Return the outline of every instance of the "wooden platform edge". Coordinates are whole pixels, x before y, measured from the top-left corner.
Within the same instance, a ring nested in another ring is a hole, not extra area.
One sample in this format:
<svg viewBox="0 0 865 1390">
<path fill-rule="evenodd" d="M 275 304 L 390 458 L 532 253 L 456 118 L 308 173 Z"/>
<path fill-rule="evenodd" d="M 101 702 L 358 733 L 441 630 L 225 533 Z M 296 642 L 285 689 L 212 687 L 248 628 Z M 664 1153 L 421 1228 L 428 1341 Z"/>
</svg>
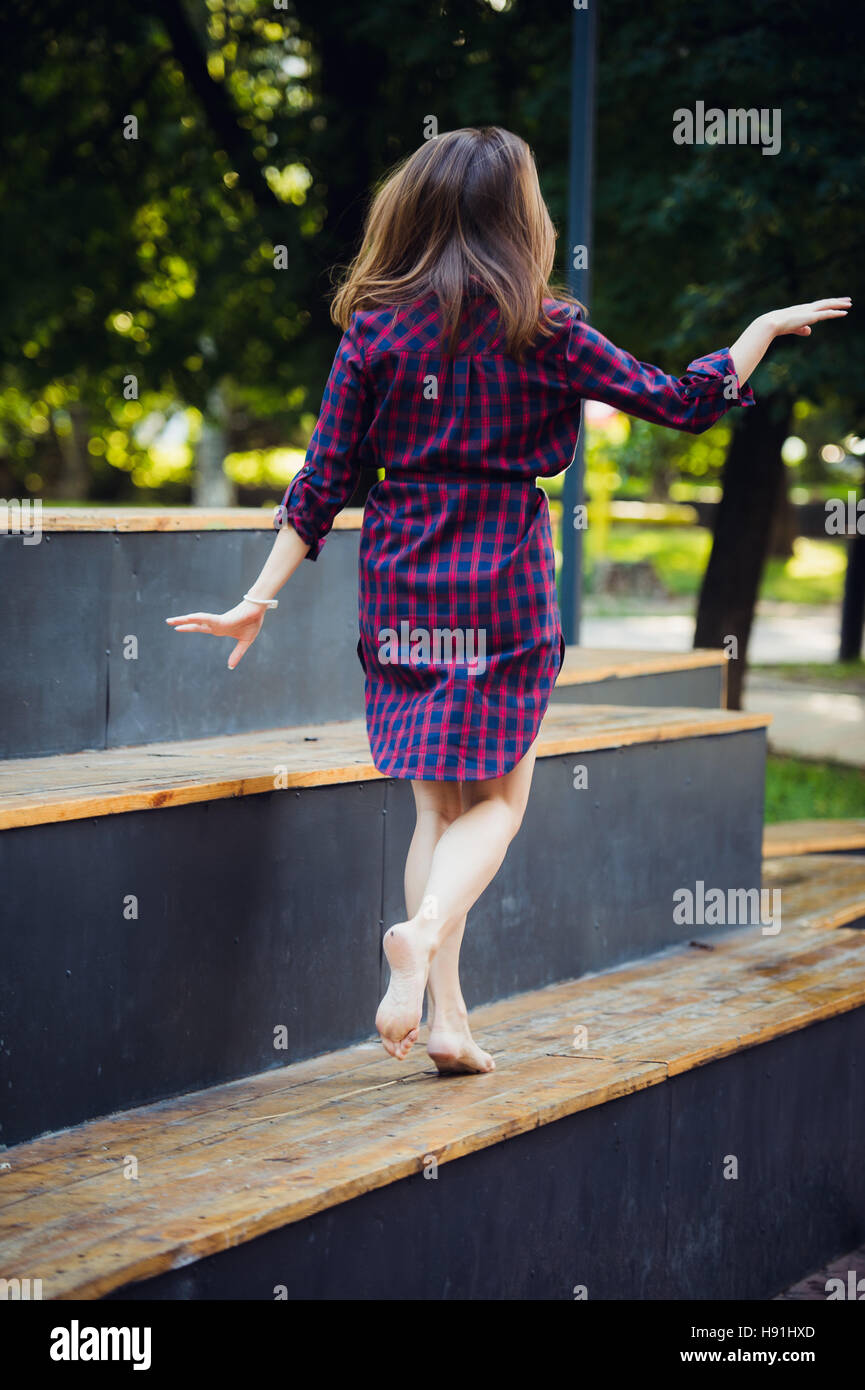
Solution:
<svg viewBox="0 0 865 1390">
<path fill-rule="evenodd" d="M 136 533 L 148 532 L 159 533 L 238 530 L 247 531 L 272 531 L 276 501 L 271 508 L 244 507 L 226 508 L 177 507 L 81 508 L 48 507 L 42 509 L 37 518 L 32 511 L 24 529 L 27 534 L 34 523 L 44 533 Z M 362 526 L 363 508 L 347 508 L 337 515 L 333 524 L 333 530 L 357 530 Z M 21 526 L 19 518 L 6 507 L 0 507 L 0 534 L 17 535 Z"/>
<path fill-rule="evenodd" d="M 808 820 L 779 823 L 765 826 L 763 845 L 764 858 L 843 851 L 865 850 L 865 819 L 844 820 Z"/>
<path fill-rule="evenodd" d="M 395 1148 L 390 1159 L 375 1171 L 348 1178 L 325 1191 L 262 1209 L 260 1188 L 254 1193 L 247 1211 L 220 1225 L 218 1233 L 202 1231 L 189 1237 L 178 1237 L 171 1250 L 141 1253 L 103 1277 L 86 1279 L 57 1293 L 57 1301 L 80 1299 L 93 1300 L 122 1287 L 191 1264 L 197 1260 L 244 1243 L 422 1172 L 432 1155 L 439 1166 L 483 1150 L 584 1111 L 670 1081 L 686 1073 L 865 1006 L 865 979 L 844 1000 L 810 1001 L 800 1015 L 738 1033 L 721 1046 L 712 1045 L 671 1061 L 649 1059 L 611 1059 L 586 1052 L 579 1061 L 619 1062 L 624 1070 L 613 1080 L 590 1091 L 578 1091 L 565 1073 L 573 1067 L 574 1056 L 549 1052 L 543 1060 L 549 1068 L 560 1060 L 563 1064 L 561 1078 L 538 1078 L 534 1088 L 535 1104 L 516 1117 L 506 1101 L 488 1103 L 489 1119 L 486 1127 L 441 1143 L 406 1143 Z"/>
<path fill-rule="evenodd" d="M 344 761 L 332 766 L 280 772 L 279 786 L 274 786 L 273 760 L 270 756 L 266 773 L 189 779 L 159 786 L 149 785 L 116 792 L 98 792 L 28 800 L 27 794 L 4 793 L 0 798 L 0 830 L 11 829 L 281 791 L 388 779 L 388 774 L 379 771 L 370 760 Z M 724 736 L 767 728 L 772 716 L 752 712 L 701 710 L 666 710 L 667 722 L 658 717 L 661 711 L 650 711 L 656 717 L 645 725 L 627 724 L 627 716 L 634 716 L 634 708 L 614 711 L 623 715 L 623 727 L 589 734 L 579 728 L 593 712 L 611 707 L 562 704 L 550 707 L 548 732 L 542 723 L 537 756 L 542 758 L 711 736 Z M 318 742 L 329 727 L 344 733 L 347 729 L 363 727 L 361 720 L 338 724 L 314 726 Z M 166 745 L 155 744 L 135 749 L 146 762 L 149 751 L 155 758 Z M 570 715 L 576 728 L 562 730 Z M 130 750 L 107 750 L 106 757 Z M 59 755 L 68 758 L 87 756 L 82 754 Z M 254 739 L 254 735 L 232 737 Z M 296 736 L 298 729 L 286 730 Z"/>
<path fill-rule="evenodd" d="M 721 649 L 696 649 L 681 653 L 671 652 L 654 653 L 639 651 L 629 652 L 623 649 L 568 647 L 563 666 L 556 683 L 558 689 L 613 679 L 623 679 L 644 675 L 669 674 L 689 670 L 722 667 L 726 676 L 727 659 Z M 576 653 L 583 654 L 591 659 L 592 665 L 579 666 L 575 660 Z"/>
<path fill-rule="evenodd" d="M 292 1111 L 278 1111 L 280 1091 L 261 1094 L 269 1114 L 251 1116 L 249 1123 L 269 1137 L 231 1189 L 231 1217 L 220 1210 L 231 1176 L 202 1192 L 196 1208 L 202 1226 L 165 1219 L 161 1249 L 154 1249 L 147 1227 L 129 1226 L 122 1256 L 109 1269 L 87 1270 L 88 1251 L 56 1268 L 56 1299 L 92 1299 L 228 1249 L 421 1172 L 432 1154 L 441 1165 L 584 1111 L 649 1088 L 738 1053 L 865 1007 L 865 973 L 860 970 L 865 937 L 861 929 L 827 931 L 838 916 L 833 908 L 809 916 L 806 904 L 829 867 L 792 861 L 788 868 L 816 879 L 807 890 L 797 889 L 797 909 L 785 935 L 786 950 L 776 959 L 780 938 L 758 936 L 745 927 L 719 941 L 717 957 L 697 957 L 683 945 L 675 951 L 483 1007 L 477 1026 L 506 1027 L 508 1013 L 532 1019 L 534 1051 L 518 1062 L 518 1089 L 525 1102 L 515 1109 L 513 1088 L 500 1090 L 504 1072 L 473 1079 L 478 1102 L 449 1116 L 438 1104 L 408 1117 L 400 1135 L 378 1149 L 374 1162 L 339 1173 L 339 1155 L 316 1149 L 299 1170 L 292 1170 L 293 1192 L 269 1165 L 285 1141 L 279 1137 L 279 1123 L 292 1118 Z M 649 968 L 662 975 L 656 989 L 675 993 L 676 978 L 688 994 L 687 980 L 709 963 L 720 968 L 720 987 L 738 972 L 751 981 L 761 974 L 771 995 L 760 1012 L 745 1000 L 723 1029 L 707 1036 L 698 1026 L 675 1047 L 664 1029 L 662 1042 L 612 1037 L 606 1050 L 583 1052 L 547 1048 L 547 1015 L 570 1017 L 581 1004 L 580 994 L 597 989 L 617 997 L 633 989 L 634 977 Z M 233 1092 L 256 1078 L 245 1079 L 96 1120 L 7 1149 L 15 1201 L 30 1201 L 26 1187 L 15 1186 L 14 1174 L 67 1162 L 64 1153 L 105 1154 L 113 1143 L 120 1155 L 136 1143 L 133 1134 L 110 1135 L 110 1127 L 121 1118 L 127 1125 L 176 1124 L 182 1116 L 163 1113 L 191 1103 L 218 1092 L 217 1112 L 229 1103 Z M 326 1104 L 340 1105 L 350 1097 L 422 1080 L 423 1072 L 370 1087 L 366 1061 L 356 1061 L 360 1070 L 354 1089 L 326 1097 Z M 32 1229 L 33 1250 L 12 1255 L 18 1277 L 35 1275 L 40 1226 L 22 1227 L 22 1215 L 5 1224 L 13 1239 Z M 851 918 L 865 915 L 865 865 L 850 864 Z M 295 1089 L 323 1079 L 322 1058 L 296 1064 Z M 307 1165 L 317 1166 L 319 1189 L 305 1190 Z M 363 1044 L 329 1056 L 346 1060 L 367 1050 Z M 597 1064 L 598 1072 L 588 1076 L 578 1068 L 587 1062 Z M 255 1103 L 238 1091 L 233 1108 Z M 89 1251 L 95 1255 L 105 1244 L 100 1236 Z M 43 1255 L 43 1275 L 52 1257 Z M 88 1179 L 69 1176 L 73 1186 Z"/>
</svg>

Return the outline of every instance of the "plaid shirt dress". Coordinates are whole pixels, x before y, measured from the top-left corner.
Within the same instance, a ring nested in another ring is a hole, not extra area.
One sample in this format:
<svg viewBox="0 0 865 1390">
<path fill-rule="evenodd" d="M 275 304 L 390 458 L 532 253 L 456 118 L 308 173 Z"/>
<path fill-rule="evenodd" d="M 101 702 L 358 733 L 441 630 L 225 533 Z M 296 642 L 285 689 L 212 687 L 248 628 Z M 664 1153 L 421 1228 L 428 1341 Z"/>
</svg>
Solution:
<svg viewBox="0 0 865 1390">
<path fill-rule="evenodd" d="M 564 656 L 548 503 L 535 478 L 561 473 L 573 461 L 583 398 L 600 401 L 648 421 L 695 433 L 705 431 L 733 405 L 753 405 L 751 387 L 740 388 L 727 348 L 692 361 L 683 377 L 674 378 L 618 349 L 565 302 L 546 300 L 545 309 L 556 328 L 518 362 L 504 351 L 494 302 L 477 292 L 464 300 L 458 347 L 451 358 L 439 349 L 442 324 L 435 295 L 404 306 L 355 312 L 338 348 L 304 464 L 291 483 L 273 520 L 276 529 L 290 522 L 316 559 L 337 513 L 354 494 L 361 467 L 385 468 L 386 477 L 371 488 L 364 512 L 359 555 L 359 658 L 364 669 L 367 724 L 374 764 L 389 777 L 442 781 L 490 779 L 508 773 L 528 750 L 537 734 Z"/>
</svg>

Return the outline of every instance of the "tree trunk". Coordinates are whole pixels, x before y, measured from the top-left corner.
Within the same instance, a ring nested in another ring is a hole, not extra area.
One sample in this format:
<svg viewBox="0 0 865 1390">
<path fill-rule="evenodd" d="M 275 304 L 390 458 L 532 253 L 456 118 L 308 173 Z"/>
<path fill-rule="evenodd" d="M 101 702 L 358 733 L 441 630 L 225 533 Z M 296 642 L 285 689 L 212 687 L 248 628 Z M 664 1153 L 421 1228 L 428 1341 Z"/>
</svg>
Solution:
<svg viewBox="0 0 865 1390">
<path fill-rule="evenodd" d="M 788 396 L 769 396 L 745 411 L 734 432 L 724 467 L 722 496 L 716 512 L 712 549 L 702 585 L 697 614 L 695 647 L 725 648 L 730 655 L 728 678 L 728 701 L 730 708 L 740 709 L 748 644 L 764 562 L 767 554 L 772 518 L 785 469 L 780 450 L 788 433 L 793 404 Z"/>
<path fill-rule="evenodd" d="M 839 661 L 856 661 L 861 655 L 865 614 L 865 535 L 857 532 L 849 541 L 842 610 Z"/>
<path fill-rule="evenodd" d="M 286 210 L 266 182 L 262 166 L 253 153 L 253 142 L 245 128 L 241 126 L 227 86 L 211 78 L 207 65 L 207 56 L 194 27 L 184 9 L 176 0 L 152 0 L 151 7 L 161 20 L 171 45 L 174 57 L 190 89 L 196 96 L 211 131 L 230 158 L 233 168 L 252 197 L 266 228 L 276 237 Z"/>
<path fill-rule="evenodd" d="M 225 507 L 234 505 L 236 494 L 234 485 L 224 471 L 224 462 L 227 450 L 226 409 L 221 391 L 218 387 L 210 393 L 202 420 L 200 436 L 196 451 L 196 469 L 193 487 L 193 506 Z"/>
<path fill-rule="evenodd" d="M 780 472 L 778 493 L 771 523 L 768 554 L 773 558 L 790 559 L 794 552 L 794 542 L 798 534 L 798 520 L 796 511 L 789 494 L 787 467 L 783 467 Z"/>
<path fill-rule="evenodd" d="M 87 408 L 79 402 L 72 402 L 67 406 L 71 424 L 70 433 L 56 436 L 62 462 L 60 475 L 52 490 L 58 499 L 83 500 L 87 498 L 91 478 L 90 459 L 88 451 L 89 429 Z"/>
</svg>

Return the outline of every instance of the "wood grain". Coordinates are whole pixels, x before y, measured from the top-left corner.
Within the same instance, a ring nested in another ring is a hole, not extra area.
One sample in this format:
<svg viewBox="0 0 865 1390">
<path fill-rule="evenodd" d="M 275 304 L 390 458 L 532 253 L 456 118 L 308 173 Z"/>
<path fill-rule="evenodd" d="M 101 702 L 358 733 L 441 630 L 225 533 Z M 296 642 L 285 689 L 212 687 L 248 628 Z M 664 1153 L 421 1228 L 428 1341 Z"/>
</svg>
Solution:
<svg viewBox="0 0 865 1390">
<path fill-rule="evenodd" d="M 190 740 L 0 762 L 0 830 L 269 792 L 381 779 L 372 762 L 364 721 L 358 720 Z M 545 757 L 765 728 L 771 717 L 747 712 L 557 704 L 549 707 L 540 732 L 539 757 Z"/>
<path fill-rule="evenodd" d="M 578 685 L 611 678 L 675 672 L 710 667 L 727 667 L 723 651 L 703 649 L 679 653 L 642 651 L 622 649 L 598 649 L 569 645 L 557 682 L 558 686 Z"/>
<path fill-rule="evenodd" d="M 41 529 L 48 532 L 186 532 L 214 530 L 272 530 L 275 506 L 267 508 L 135 507 L 122 508 L 104 507 L 47 507 L 42 509 L 40 521 Z M 347 508 L 338 514 L 334 522 L 335 530 L 358 530 L 362 524 L 363 508 Z M 14 512 L 10 515 L 8 507 L 2 506 L 0 510 L 0 532 L 12 531 L 19 523 Z"/>
<path fill-rule="evenodd" d="M 763 937 L 755 927 L 701 936 L 709 952 L 684 945 L 664 955 L 613 971 L 501 1001 L 472 1013 L 472 1028 L 497 1059 L 497 1071 L 482 1077 L 438 1078 L 419 1047 L 400 1065 L 370 1043 L 96 1121 L 4 1151 L 0 1171 L 0 1275 L 42 1279 L 45 1298 L 95 1298 L 134 1279 L 148 1277 L 244 1241 L 422 1170 L 431 1154 L 442 1164 L 705 1064 L 865 1004 L 865 932 L 835 924 L 865 917 L 865 860 L 848 859 L 837 891 L 825 856 L 772 860 L 770 883 L 783 889 L 784 925 L 778 937 Z M 126 1181 L 122 1167 L 128 1154 L 138 1160 L 138 1179 Z M 577 1024 L 587 1028 L 587 1047 L 572 1047 Z"/>
<path fill-rule="evenodd" d="M 865 849 L 865 819 L 844 820 L 806 820 L 774 824 L 764 828 L 763 853 L 765 857 L 822 852 Z"/>
</svg>

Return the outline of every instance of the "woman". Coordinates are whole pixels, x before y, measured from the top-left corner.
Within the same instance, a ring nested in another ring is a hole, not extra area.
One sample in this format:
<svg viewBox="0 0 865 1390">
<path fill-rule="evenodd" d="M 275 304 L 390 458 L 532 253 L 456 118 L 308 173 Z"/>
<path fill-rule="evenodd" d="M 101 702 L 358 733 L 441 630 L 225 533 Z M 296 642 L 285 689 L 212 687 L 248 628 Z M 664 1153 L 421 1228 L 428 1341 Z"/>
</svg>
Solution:
<svg viewBox="0 0 865 1390">
<path fill-rule="evenodd" d="M 555 592 L 554 555 L 546 497 L 534 478 L 563 472 L 573 458 L 583 398 L 596 399 L 649 421 L 696 433 L 709 427 L 732 406 L 754 403 L 747 380 L 776 335 L 810 333 L 810 324 L 846 314 L 849 298 L 824 300 L 762 315 L 731 346 L 695 360 L 678 380 L 618 349 L 588 324 L 576 300 L 549 289 L 556 238 L 526 142 L 500 128 L 461 129 L 428 141 L 392 173 L 373 198 L 361 248 L 333 301 L 332 316 L 343 332 L 304 465 L 290 485 L 274 522 L 280 529 L 270 556 L 242 602 L 222 615 L 195 613 L 167 619 L 178 630 L 234 638 L 228 665 L 233 670 L 256 638 L 268 604 L 305 557 L 315 561 L 336 514 L 354 492 L 363 463 L 386 470 L 366 502 L 360 546 L 358 655 L 364 668 L 368 732 L 375 765 L 384 775 L 411 779 L 418 817 L 405 869 L 406 917 L 383 937 L 391 978 L 375 1022 L 387 1052 L 403 1060 L 418 1037 L 425 990 L 429 998 L 429 1052 L 440 1071 L 487 1072 L 495 1063 L 472 1039 L 459 979 L 459 952 L 468 912 L 494 877 L 522 820 L 532 778 L 536 736 L 565 652 Z"/>
</svg>

